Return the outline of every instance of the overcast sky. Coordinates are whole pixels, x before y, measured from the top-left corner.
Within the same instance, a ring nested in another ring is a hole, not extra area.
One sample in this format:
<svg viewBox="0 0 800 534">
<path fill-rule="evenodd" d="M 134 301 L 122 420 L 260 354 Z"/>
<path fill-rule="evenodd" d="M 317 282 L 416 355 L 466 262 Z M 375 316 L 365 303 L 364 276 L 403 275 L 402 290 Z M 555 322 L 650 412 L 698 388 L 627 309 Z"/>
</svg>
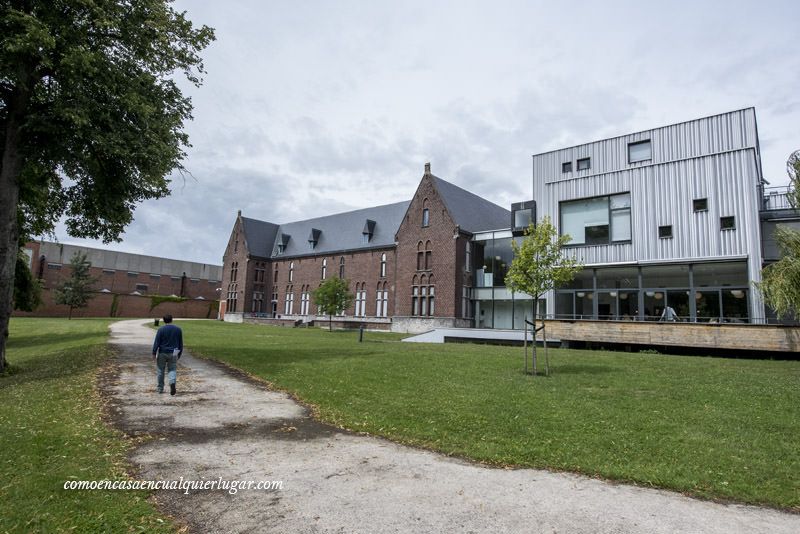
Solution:
<svg viewBox="0 0 800 534">
<path fill-rule="evenodd" d="M 186 87 L 194 102 L 194 121 L 186 125 L 192 144 L 185 164 L 195 179 L 173 181 L 171 197 L 141 204 L 121 243 L 106 244 L 70 238 L 61 226 L 56 234 L 60 241 L 215 264 L 220 263 L 238 208 L 248 217 L 279 223 L 409 199 L 422 176 L 424 163 L 430 160 L 434 174 L 504 206 L 532 197 L 531 154 L 755 105 L 765 177 L 774 184 L 786 184 L 785 160 L 800 144 L 800 42 L 795 1 L 642 2 L 424 1 L 299 2 L 180 0 L 175 4 L 195 22 L 216 28 L 217 40 L 204 53 L 207 72 L 202 88 Z"/>
</svg>

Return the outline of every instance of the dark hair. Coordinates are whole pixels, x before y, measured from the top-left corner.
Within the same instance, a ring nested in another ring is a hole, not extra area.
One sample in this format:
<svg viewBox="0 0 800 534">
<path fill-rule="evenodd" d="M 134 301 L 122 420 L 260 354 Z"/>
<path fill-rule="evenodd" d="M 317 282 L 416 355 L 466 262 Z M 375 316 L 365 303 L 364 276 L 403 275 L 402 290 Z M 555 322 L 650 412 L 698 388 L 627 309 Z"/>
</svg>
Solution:
<svg viewBox="0 0 800 534">
<path fill-rule="evenodd" d="M 170 314 L 165 314 L 163 317 L 163 321 L 166 323 L 171 323 L 173 319 L 172 315 Z"/>
</svg>

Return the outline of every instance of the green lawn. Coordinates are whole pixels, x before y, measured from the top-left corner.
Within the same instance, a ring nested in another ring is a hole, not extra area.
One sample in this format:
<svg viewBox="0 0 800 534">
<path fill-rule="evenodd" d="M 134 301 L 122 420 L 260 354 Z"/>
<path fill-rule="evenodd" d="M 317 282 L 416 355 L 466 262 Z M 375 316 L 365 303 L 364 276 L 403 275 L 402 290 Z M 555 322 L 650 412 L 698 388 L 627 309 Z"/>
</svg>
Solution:
<svg viewBox="0 0 800 534">
<path fill-rule="evenodd" d="M 269 381 L 314 406 L 322 420 L 344 427 L 492 464 L 536 467 L 570 471 L 676 490 L 703 497 L 726 499 L 800 510 L 800 362 L 744 360 L 576 350 L 551 350 L 551 378 L 523 375 L 521 348 L 460 344 L 437 345 L 400 343 L 398 335 L 366 333 L 366 342 L 358 344 L 356 333 L 191 321 L 182 323 L 187 347 L 194 352 L 220 359 Z"/>
<path fill-rule="evenodd" d="M 127 478 L 124 471 L 126 443 L 119 433 L 108 428 L 100 418 L 100 400 L 93 388 L 95 371 L 107 364 L 108 354 L 105 344 L 109 320 L 22 319 L 12 318 L 7 354 L 13 370 L 9 375 L 0 377 L 0 532 L 174 532 L 167 521 L 159 517 L 144 492 L 106 491 L 67 491 L 62 488 L 67 480 L 123 480 Z"/>
</svg>

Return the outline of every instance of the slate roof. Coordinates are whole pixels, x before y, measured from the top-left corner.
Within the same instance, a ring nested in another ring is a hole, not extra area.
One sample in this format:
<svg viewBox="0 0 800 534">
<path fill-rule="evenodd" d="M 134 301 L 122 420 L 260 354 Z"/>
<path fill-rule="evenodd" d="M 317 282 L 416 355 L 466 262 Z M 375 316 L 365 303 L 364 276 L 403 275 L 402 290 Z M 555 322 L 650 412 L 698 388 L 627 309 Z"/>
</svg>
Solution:
<svg viewBox="0 0 800 534">
<path fill-rule="evenodd" d="M 396 234 L 411 202 L 406 201 L 278 225 L 263 221 L 242 217 L 245 237 L 251 254 L 260 257 L 295 257 L 355 250 L 361 250 L 393 246 Z M 431 174 L 431 178 L 454 221 L 462 230 L 472 233 L 509 228 L 511 223 L 511 212 L 453 184 Z M 362 234 L 372 227 L 372 238 L 365 243 Z M 317 245 L 312 250 L 308 239 L 317 234 Z M 283 253 L 278 253 L 278 245 L 285 243 Z"/>
<path fill-rule="evenodd" d="M 275 239 L 279 225 L 255 219 L 245 217 L 241 217 L 245 239 L 246 239 L 249 251 L 251 255 L 267 258 L 271 256 Z"/>
<path fill-rule="evenodd" d="M 411 201 L 405 201 L 300 221 L 280 225 L 277 229 L 276 235 L 291 235 L 282 254 L 278 254 L 278 239 L 273 238 L 272 257 L 287 257 L 322 254 L 348 250 L 367 249 L 393 246 L 396 233 Z M 362 233 L 368 219 L 375 222 L 372 238 L 367 242 L 363 241 Z M 311 248 L 308 242 L 312 229 L 321 230 L 315 248 Z"/>
<path fill-rule="evenodd" d="M 434 185 L 443 199 L 448 211 L 456 224 L 463 230 L 473 233 L 490 230 L 507 229 L 511 227 L 511 212 L 481 197 L 463 189 L 434 175 L 430 175 Z"/>
</svg>

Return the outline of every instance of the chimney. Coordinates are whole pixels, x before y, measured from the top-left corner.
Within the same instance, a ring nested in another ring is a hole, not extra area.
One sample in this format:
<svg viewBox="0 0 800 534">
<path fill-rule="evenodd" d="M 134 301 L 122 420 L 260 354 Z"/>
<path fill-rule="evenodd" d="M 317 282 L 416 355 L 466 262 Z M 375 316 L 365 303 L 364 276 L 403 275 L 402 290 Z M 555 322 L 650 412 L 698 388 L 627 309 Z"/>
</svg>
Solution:
<svg viewBox="0 0 800 534">
<path fill-rule="evenodd" d="M 431 166 L 430 162 L 426 162 L 424 167 L 425 171 L 424 175 L 430 175 L 431 173 Z"/>
<path fill-rule="evenodd" d="M 242 212 L 240 208 L 237 213 L 237 217 L 241 217 Z"/>
</svg>

